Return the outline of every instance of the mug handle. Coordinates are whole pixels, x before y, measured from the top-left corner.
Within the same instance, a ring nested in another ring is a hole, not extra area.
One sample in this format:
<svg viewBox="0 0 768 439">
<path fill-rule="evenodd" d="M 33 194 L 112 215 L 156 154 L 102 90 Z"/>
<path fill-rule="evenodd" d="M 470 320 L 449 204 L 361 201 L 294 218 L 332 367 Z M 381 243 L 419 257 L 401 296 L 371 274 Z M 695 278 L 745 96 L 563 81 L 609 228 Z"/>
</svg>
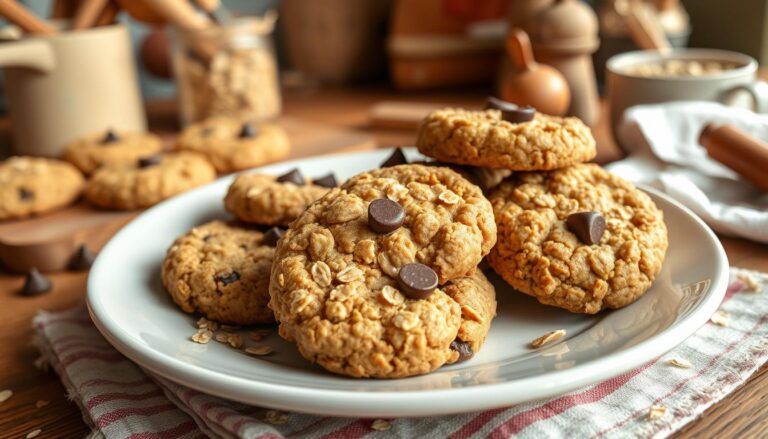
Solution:
<svg viewBox="0 0 768 439">
<path fill-rule="evenodd" d="M 7 43 L 0 45 L 0 67 L 23 67 L 33 69 L 46 74 L 55 68 L 55 57 L 53 51 L 48 42 L 37 39 L 30 39 L 11 43 Z"/>
<path fill-rule="evenodd" d="M 726 97 L 731 95 L 735 92 L 744 91 L 751 95 L 753 102 L 753 111 L 757 113 L 768 113 L 768 83 L 761 80 L 756 80 L 748 84 L 736 86 L 726 91 L 722 96 Z"/>
</svg>

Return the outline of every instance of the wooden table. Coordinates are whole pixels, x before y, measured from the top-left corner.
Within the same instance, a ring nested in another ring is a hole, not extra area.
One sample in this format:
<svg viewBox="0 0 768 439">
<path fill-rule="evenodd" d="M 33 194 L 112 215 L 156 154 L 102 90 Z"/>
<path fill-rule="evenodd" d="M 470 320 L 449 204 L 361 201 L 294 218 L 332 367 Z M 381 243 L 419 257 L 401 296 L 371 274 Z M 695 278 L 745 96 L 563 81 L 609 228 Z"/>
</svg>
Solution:
<svg viewBox="0 0 768 439">
<path fill-rule="evenodd" d="M 21 276 L 0 272 L 0 379 L 0 390 L 11 389 L 15 394 L 0 406 L 0 437 L 22 437 L 38 427 L 43 431 L 42 437 L 83 437 L 88 431 L 75 404 L 67 401 L 64 389 L 54 371 L 41 371 L 32 366 L 38 352 L 30 343 L 33 332 L 30 327 L 30 321 L 39 308 L 54 311 L 66 309 L 82 302 L 84 295 L 86 273 L 59 273 L 50 275 L 56 287 L 51 293 L 33 298 L 19 297 L 17 291 L 24 281 Z M 374 144 L 382 147 L 413 144 L 413 132 L 369 128 L 368 109 L 374 103 L 385 100 L 434 102 L 461 105 L 480 105 L 484 97 L 484 92 L 474 92 L 399 96 L 383 87 L 367 87 L 350 89 L 304 88 L 285 91 L 285 114 L 291 117 L 344 128 L 356 133 L 370 137 Z M 760 437 L 768 434 L 768 368 L 764 366 L 747 384 L 707 411 L 701 418 L 682 431 L 678 437 Z M 723 243 L 732 265 L 768 272 L 768 246 L 733 238 L 722 238 Z M 153 131 L 169 134 L 177 129 L 173 103 L 161 103 L 148 106 Z M 594 129 L 599 147 L 598 161 L 603 163 L 621 157 L 604 125 Z M 111 230 L 103 230 L 91 238 L 91 242 L 104 243 L 119 224 Z M 0 150 L 8 141 L 6 122 L 0 124 Z M 34 404 L 39 400 L 50 401 L 50 405 L 37 409 Z M 328 152 L 334 150 L 333 145 L 328 145 Z"/>
</svg>

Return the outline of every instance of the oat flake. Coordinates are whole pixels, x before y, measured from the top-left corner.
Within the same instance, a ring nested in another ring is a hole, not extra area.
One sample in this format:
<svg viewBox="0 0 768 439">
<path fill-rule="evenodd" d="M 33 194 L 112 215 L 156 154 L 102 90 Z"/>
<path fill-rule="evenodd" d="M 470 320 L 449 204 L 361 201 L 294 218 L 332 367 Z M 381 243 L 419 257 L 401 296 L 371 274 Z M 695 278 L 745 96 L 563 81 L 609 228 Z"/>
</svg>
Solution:
<svg viewBox="0 0 768 439">
<path fill-rule="evenodd" d="M 677 358 L 672 358 L 667 361 L 668 364 L 680 368 L 689 368 L 692 366 L 691 363 L 685 360 Z"/>
<path fill-rule="evenodd" d="M 530 348 L 537 348 L 542 346 L 548 343 L 556 341 L 562 338 L 566 335 L 566 330 L 562 329 L 552 331 L 534 340 L 530 344 Z"/>
<path fill-rule="evenodd" d="M 377 419 L 373 421 L 370 428 L 376 431 L 386 431 L 390 430 L 392 426 L 391 426 L 390 422 L 387 421 L 383 419 Z"/>
<path fill-rule="evenodd" d="M 1 403 L 9 399 L 13 394 L 14 393 L 10 390 L 2 390 L 4 391 L 0 391 L 0 403 Z"/>
<path fill-rule="evenodd" d="M 650 407 L 647 417 L 649 420 L 653 420 L 661 418 L 666 414 L 667 410 L 667 408 L 663 406 L 659 405 L 655 405 Z"/>
</svg>

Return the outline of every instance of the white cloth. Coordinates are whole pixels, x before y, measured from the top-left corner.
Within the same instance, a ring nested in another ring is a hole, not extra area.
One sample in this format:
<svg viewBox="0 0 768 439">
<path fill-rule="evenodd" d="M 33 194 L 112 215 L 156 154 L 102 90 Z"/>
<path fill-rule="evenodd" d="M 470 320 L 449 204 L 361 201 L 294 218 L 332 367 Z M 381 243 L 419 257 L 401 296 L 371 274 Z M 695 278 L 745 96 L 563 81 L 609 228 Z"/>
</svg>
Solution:
<svg viewBox="0 0 768 439">
<path fill-rule="evenodd" d="M 651 185 L 661 190 L 693 211 L 719 233 L 747 238 L 753 240 L 768 243 L 768 194 L 750 184 L 722 164 L 707 157 L 706 151 L 697 141 L 703 126 L 710 122 L 726 123 L 734 125 L 759 138 L 768 141 L 768 115 L 760 115 L 744 109 L 739 109 L 708 102 L 677 102 L 665 104 L 636 106 L 627 110 L 617 131 L 618 141 L 629 153 L 628 158 L 606 166 L 609 170 L 635 183 Z"/>
</svg>

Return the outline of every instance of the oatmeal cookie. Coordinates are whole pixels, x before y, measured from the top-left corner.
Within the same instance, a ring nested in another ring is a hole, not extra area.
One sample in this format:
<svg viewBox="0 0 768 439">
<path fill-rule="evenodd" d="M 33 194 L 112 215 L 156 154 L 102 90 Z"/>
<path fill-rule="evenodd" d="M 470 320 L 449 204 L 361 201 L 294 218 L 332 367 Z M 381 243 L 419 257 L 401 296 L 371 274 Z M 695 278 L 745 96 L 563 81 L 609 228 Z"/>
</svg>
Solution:
<svg viewBox="0 0 768 439">
<path fill-rule="evenodd" d="M 417 139 L 417 148 L 424 154 L 444 162 L 494 168 L 503 168 L 515 171 L 540 170 L 551 170 L 590 160 L 596 156 L 595 141 L 589 128 L 578 119 L 571 117 L 563 118 L 536 113 L 532 121 L 513 123 L 503 120 L 501 110 L 492 109 L 477 111 L 448 108 L 432 112 L 421 123 Z"/>
<path fill-rule="evenodd" d="M 91 174 L 99 168 L 106 165 L 120 165 L 133 164 L 140 158 L 160 153 L 162 149 L 162 140 L 157 136 L 150 133 L 138 133 L 118 132 L 107 130 L 109 131 L 96 133 L 76 140 L 67 146 L 64 155 L 64 159 L 73 164 L 85 174 Z"/>
<path fill-rule="evenodd" d="M 264 243 L 264 233 L 216 220 L 194 228 L 177 239 L 168 251 L 162 265 L 161 278 L 164 286 L 176 304 L 187 313 L 198 312 L 209 319 L 224 323 L 243 325 L 273 323 L 275 318 L 268 307 L 269 297 L 269 278 L 275 247 Z"/>
<path fill-rule="evenodd" d="M 147 207 L 185 191 L 212 181 L 216 178 L 215 168 L 201 155 L 190 152 L 178 152 L 142 158 L 130 164 L 102 167 L 93 174 L 86 188 L 86 198 L 96 206 L 117 209 L 134 209 Z"/>
<path fill-rule="evenodd" d="M 260 124 L 244 123 L 234 118 L 214 117 L 199 123 L 191 125 L 184 130 L 178 138 L 177 149 L 194 151 L 204 154 L 213 164 L 219 173 L 226 173 L 258 166 L 285 158 L 290 153 L 290 145 L 287 135 L 280 126 L 264 123 Z"/>
<path fill-rule="evenodd" d="M 229 188 L 224 201 L 225 209 L 242 221 L 255 224 L 287 226 L 305 210 L 307 206 L 327 193 L 331 184 L 335 187 L 335 182 L 324 186 L 303 177 L 293 181 L 277 181 L 281 178 L 265 174 L 242 174 L 237 176 Z"/>
<path fill-rule="evenodd" d="M 490 264 L 507 282 L 520 291 L 535 297 L 542 303 L 567 309 L 572 312 L 594 314 L 605 308 L 621 308 L 638 299 L 650 286 L 661 269 L 668 243 L 667 231 L 662 213 L 648 196 L 626 181 L 595 165 L 584 164 L 549 172 L 517 173 L 494 190 L 489 197 L 493 205 L 498 227 L 498 243 L 487 258 Z"/>
<path fill-rule="evenodd" d="M 426 373 L 444 364 L 467 358 L 479 348 L 495 311 L 494 289 L 475 267 L 494 244 L 496 233 L 490 205 L 479 189 L 449 169 L 412 165 L 401 165 L 373 171 L 354 177 L 313 204 L 296 219 L 278 245 L 270 286 L 271 306 L 281 324 L 280 335 L 296 344 L 303 356 L 333 372 L 356 377 L 396 378 Z"/>
<path fill-rule="evenodd" d="M 0 162 L 0 220 L 15 218 L 21 218 L 42 213 L 66 206 L 78 198 L 84 185 L 84 179 L 81 173 L 74 167 L 68 163 L 54 159 L 18 156 Z"/>
</svg>

